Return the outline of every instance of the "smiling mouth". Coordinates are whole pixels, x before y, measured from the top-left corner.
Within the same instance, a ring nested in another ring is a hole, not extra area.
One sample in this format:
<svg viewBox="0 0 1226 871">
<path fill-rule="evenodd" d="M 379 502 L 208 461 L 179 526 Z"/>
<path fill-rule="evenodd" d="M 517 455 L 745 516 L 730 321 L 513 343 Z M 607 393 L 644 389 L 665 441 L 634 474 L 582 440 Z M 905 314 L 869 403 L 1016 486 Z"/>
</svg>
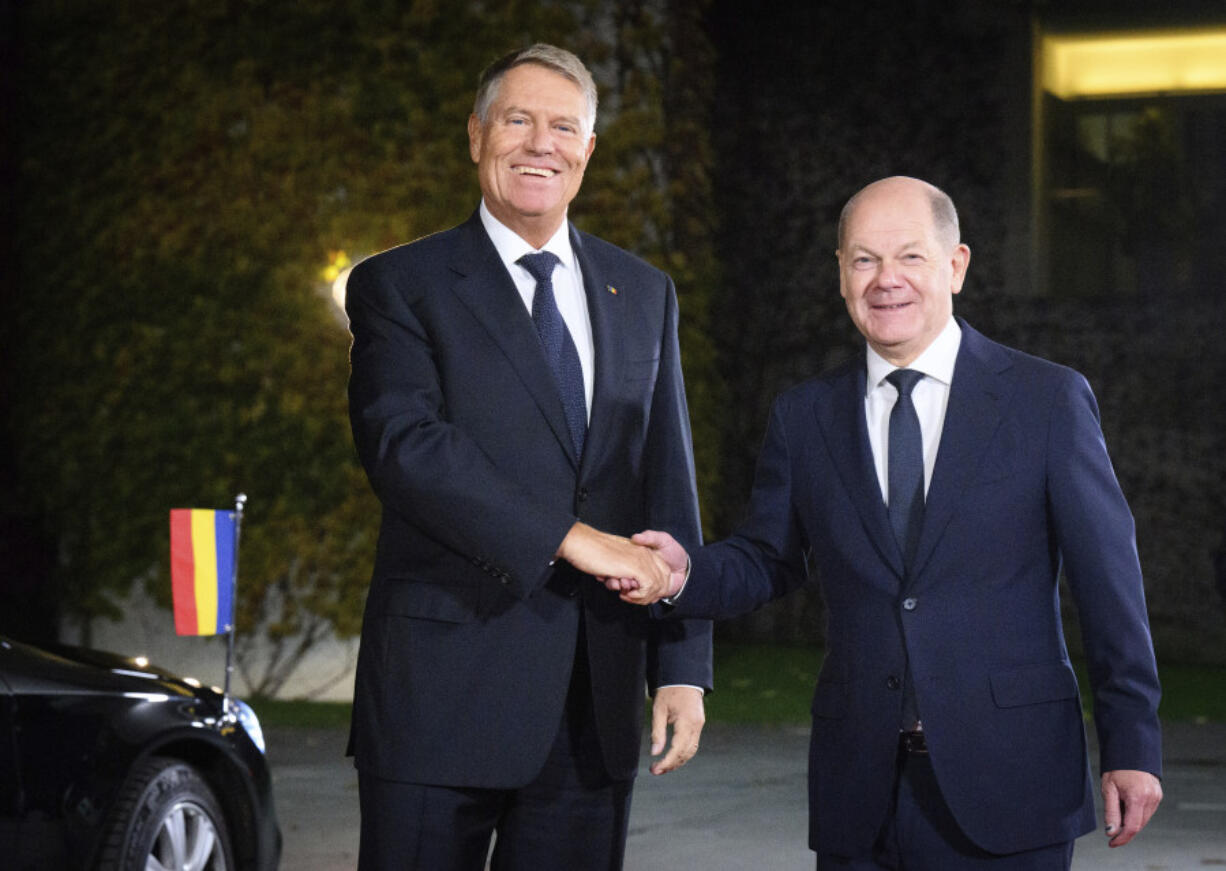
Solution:
<svg viewBox="0 0 1226 871">
<path fill-rule="evenodd" d="M 550 178 L 557 174 L 557 171 L 549 168 L 520 165 L 512 167 L 512 171 L 517 174 L 524 175 L 528 175 L 545 178 Z"/>
<path fill-rule="evenodd" d="M 900 303 L 877 304 L 873 306 L 874 309 L 888 311 L 898 311 L 912 304 L 909 302 L 898 302 Z"/>
</svg>

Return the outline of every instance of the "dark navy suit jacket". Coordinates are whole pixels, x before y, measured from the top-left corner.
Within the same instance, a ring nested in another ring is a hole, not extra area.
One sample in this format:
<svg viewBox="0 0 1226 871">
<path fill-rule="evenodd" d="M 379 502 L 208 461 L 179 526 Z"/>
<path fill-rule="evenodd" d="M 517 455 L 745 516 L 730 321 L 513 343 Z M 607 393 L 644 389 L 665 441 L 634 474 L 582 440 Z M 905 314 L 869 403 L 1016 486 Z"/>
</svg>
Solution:
<svg viewBox="0 0 1226 871">
<path fill-rule="evenodd" d="M 383 508 L 373 579 L 365 609 L 350 743 L 358 767 L 384 778 L 441 785 L 516 789 L 538 773 L 558 730 L 583 612 L 597 726 L 607 772 L 628 779 L 637 769 L 645 689 L 670 684 L 711 685 L 710 622 L 659 623 L 563 562 L 550 565 L 556 549 L 576 519 L 613 534 L 662 527 L 697 547 L 700 535 L 690 431 L 679 358 L 675 290 L 667 275 L 613 246 L 570 228 L 571 241 L 582 269 L 595 345 L 595 386 L 584 456 L 577 463 L 559 397 L 529 313 L 476 214 L 457 227 L 360 262 L 349 277 L 346 306 L 353 336 L 349 410 L 357 451 Z"/>
<path fill-rule="evenodd" d="M 692 573 L 674 614 L 724 618 L 749 611 L 803 583 L 810 556 L 827 605 L 827 649 L 814 697 L 810 766 L 810 845 L 821 853 L 867 855 L 891 805 L 904 675 L 908 656 L 936 776 L 948 804 L 967 835 L 985 850 L 1003 854 L 1072 839 L 1094 828 L 1093 791 L 1078 689 L 1062 630 L 1057 581 L 1063 567 L 1080 615 L 1094 699 L 1102 769 L 1141 769 L 1160 775 L 1159 691 L 1131 516 L 1108 459 L 1092 392 L 1083 377 L 1073 371 L 998 345 L 962 323 L 962 337 L 914 565 L 907 580 L 873 465 L 864 412 L 866 366 L 862 356 L 777 398 L 759 461 L 748 520 L 732 538 L 694 552 Z"/>
</svg>

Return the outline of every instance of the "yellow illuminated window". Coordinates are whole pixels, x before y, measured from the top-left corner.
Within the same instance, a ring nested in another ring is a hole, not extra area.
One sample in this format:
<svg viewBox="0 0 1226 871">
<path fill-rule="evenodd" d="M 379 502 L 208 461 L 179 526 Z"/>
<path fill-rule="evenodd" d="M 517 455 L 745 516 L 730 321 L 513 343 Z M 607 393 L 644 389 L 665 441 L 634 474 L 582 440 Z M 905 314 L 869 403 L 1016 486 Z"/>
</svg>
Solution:
<svg viewBox="0 0 1226 871">
<path fill-rule="evenodd" d="M 1132 34 L 1045 35 L 1042 39 L 1043 87 L 1061 99 L 1135 96 L 1178 93 L 1209 93 L 1226 91 L 1226 27 L 1191 31 L 1154 31 Z"/>
</svg>

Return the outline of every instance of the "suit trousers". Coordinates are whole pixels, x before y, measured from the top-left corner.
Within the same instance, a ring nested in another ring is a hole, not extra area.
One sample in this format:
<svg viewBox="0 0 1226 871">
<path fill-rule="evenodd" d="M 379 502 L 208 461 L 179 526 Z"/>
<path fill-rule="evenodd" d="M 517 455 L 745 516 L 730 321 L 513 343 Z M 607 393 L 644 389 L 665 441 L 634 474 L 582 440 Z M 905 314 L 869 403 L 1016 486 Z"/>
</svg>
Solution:
<svg viewBox="0 0 1226 871">
<path fill-rule="evenodd" d="M 928 755 L 908 753 L 900 749 L 897 783 L 894 806 L 871 857 L 847 858 L 818 853 L 816 866 L 819 871 L 965 871 L 1069 871 L 1073 854 L 1073 841 L 1065 842 L 1017 853 L 1001 855 L 986 852 L 970 841 L 958 825 L 942 796 Z"/>
<path fill-rule="evenodd" d="M 620 871 L 623 863 L 633 781 L 611 779 L 606 772 L 596 732 L 586 645 L 581 619 L 574 668 L 557 736 L 542 770 L 532 782 L 518 789 L 461 788 L 390 781 L 359 769 L 361 828 L 358 871 L 484 871 L 488 857 L 490 871 Z"/>
</svg>

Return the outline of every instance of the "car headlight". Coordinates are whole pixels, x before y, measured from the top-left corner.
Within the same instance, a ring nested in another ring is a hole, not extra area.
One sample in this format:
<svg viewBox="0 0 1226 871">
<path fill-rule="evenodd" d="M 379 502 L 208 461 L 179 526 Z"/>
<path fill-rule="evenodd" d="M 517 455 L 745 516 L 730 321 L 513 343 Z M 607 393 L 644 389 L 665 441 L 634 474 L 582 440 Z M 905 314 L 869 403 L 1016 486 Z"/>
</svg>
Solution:
<svg viewBox="0 0 1226 871">
<path fill-rule="evenodd" d="M 228 702 L 231 707 L 231 712 L 236 718 L 253 743 L 263 755 L 267 751 L 263 732 L 256 714 L 249 704 L 239 699 L 229 698 Z"/>
</svg>

